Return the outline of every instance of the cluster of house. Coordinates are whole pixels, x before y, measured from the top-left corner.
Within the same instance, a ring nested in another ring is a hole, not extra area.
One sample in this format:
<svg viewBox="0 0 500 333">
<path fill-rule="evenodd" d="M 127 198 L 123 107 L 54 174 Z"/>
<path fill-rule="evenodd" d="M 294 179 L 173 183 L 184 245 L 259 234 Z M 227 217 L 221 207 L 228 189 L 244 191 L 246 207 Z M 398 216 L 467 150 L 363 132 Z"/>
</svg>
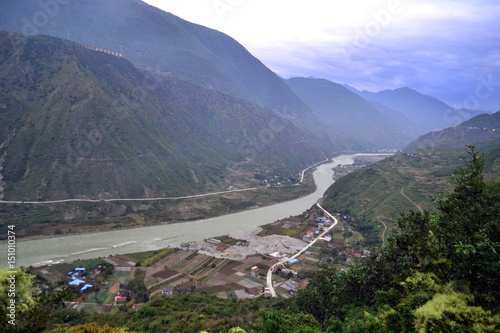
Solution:
<svg viewBox="0 0 500 333">
<path fill-rule="evenodd" d="M 486 131 L 490 130 L 486 127 L 485 127 L 469 126 L 468 129 L 471 130 L 480 130 Z M 491 130 L 494 132 L 497 130 L 494 128 Z"/>
<path fill-rule="evenodd" d="M 68 284 L 68 285 L 79 286 L 83 284 L 83 285 L 80 289 L 82 292 L 87 290 L 88 289 L 93 287 L 93 284 L 90 284 L 85 281 L 87 280 L 83 280 L 82 274 L 85 272 L 85 268 L 75 268 L 74 271 L 71 271 L 66 274 L 71 278 L 71 280 Z"/>
<path fill-rule="evenodd" d="M 297 288 L 298 290 L 298 283 L 290 279 L 286 282 L 281 283 L 276 285 L 278 288 L 278 286 L 286 290 L 287 294 L 291 297 L 296 296 L 298 293 Z M 290 276 L 291 271 L 285 269 L 281 269 L 275 272 L 282 277 L 286 278 Z M 269 288 L 268 287 L 264 287 L 262 291 L 264 295 L 264 297 L 270 297 L 272 296 Z"/>
<path fill-rule="evenodd" d="M 318 228 L 319 230 L 323 230 L 327 229 L 331 226 L 332 222 L 331 220 L 325 217 L 319 217 L 315 220 L 318 222 Z"/>
<path fill-rule="evenodd" d="M 305 233 L 301 239 L 305 242 L 310 242 L 319 235 L 320 231 L 328 229 L 332 224 L 331 220 L 325 217 L 319 217 L 315 220 L 319 223 L 318 224 L 317 230 L 313 230 L 316 228 L 309 228 Z M 321 239 L 325 241 L 330 242 L 332 239 L 331 235 L 325 235 L 325 236 L 321 238 Z"/>
<path fill-rule="evenodd" d="M 212 238 L 208 238 L 207 241 L 209 243 L 214 245 L 218 245 L 222 242 L 220 240 Z"/>
<path fill-rule="evenodd" d="M 360 259 L 362 258 L 366 258 L 368 257 L 372 254 L 370 250 L 362 250 L 361 252 L 357 252 L 353 253 L 353 257 Z"/>
<path fill-rule="evenodd" d="M 285 253 L 281 252 L 275 252 L 268 254 L 272 257 L 280 259 L 285 257 L 286 255 Z"/>
</svg>

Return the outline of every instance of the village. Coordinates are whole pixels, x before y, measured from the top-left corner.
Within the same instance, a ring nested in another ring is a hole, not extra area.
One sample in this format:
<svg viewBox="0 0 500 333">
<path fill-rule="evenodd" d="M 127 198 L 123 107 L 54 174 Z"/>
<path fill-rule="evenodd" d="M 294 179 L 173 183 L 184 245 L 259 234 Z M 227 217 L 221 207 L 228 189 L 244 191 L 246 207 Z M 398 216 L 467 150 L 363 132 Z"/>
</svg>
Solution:
<svg viewBox="0 0 500 333">
<path fill-rule="evenodd" d="M 364 245 L 363 236 L 352 228 L 352 218 L 339 212 L 333 213 L 340 222 L 297 258 L 287 260 L 323 232 L 332 226 L 332 220 L 324 215 L 319 209 L 313 207 L 299 216 L 291 217 L 251 230 L 238 232 L 197 242 L 184 243 L 180 247 L 87 260 L 30 268 L 44 283 L 41 287 L 51 285 L 59 287 L 65 285 L 73 286 L 76 299 L 67 305 L 72 308 L 101 312 L 109 312 L 123 306 L 136 309 L 155 297 L 171 297 L 183 293 L 199 293 L 214 294 L 222 298 L 230 298 L 239 299 L 271 296 L 266 286 L 266 276 L 270 268 L 273 267 L 272 281 L 276 295 L 287 298 L 292 297 L 302 288 L 306 286 L 313 272 L 327 263 L 332 264 L 339 270 L 345 270 L 351 262 L 370 256 L 371 252 Z M 283 265 L 274 265 L 283 261 Z"/>
</svg>

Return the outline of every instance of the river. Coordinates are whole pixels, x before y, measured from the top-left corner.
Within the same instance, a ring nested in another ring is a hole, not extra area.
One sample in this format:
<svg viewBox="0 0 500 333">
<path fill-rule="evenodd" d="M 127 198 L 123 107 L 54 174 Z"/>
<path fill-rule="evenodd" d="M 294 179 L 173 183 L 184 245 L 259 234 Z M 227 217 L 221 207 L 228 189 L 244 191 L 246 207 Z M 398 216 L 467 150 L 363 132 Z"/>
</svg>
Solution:
<svg viewBox="0 0 500 333">
<path fill-rule="evenodd" d="M 332 177 L 333 173 L 332 168 L 340 164 L 351 164 L 353 156 L 367 154 L 352 154 L 335 157 L 332 161 L 318 166 L 313 174 L 317 188 L 315 192 L 301 198 L 269 206 L 262 207 L 213 218 L 181 223 L 161 225 L 96 233 L 80 234 L 51 238 L 28 240 L 24 241 L 18 240 L 16 246 L 16 266 L 27 265 L 39 266 L 51 262 L 69 262 L 79 259 L 88 259 L 112 255 L 146 251 L 178 246 L 184 242 L 200 240 L 241 230 L 248 230 L 287 217 L 300 214 L 315 204 L 333 182 Z M 3 242 L 0 246 L 0 267 L 7 267 L 7 244 Z"/>
</svg>

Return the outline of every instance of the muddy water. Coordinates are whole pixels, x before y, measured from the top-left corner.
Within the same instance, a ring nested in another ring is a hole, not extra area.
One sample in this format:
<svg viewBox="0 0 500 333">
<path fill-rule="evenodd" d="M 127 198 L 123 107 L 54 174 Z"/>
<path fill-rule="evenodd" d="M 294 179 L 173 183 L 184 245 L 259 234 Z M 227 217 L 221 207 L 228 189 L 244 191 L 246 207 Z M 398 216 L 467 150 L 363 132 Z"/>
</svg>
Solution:
<svg viewBox="0 0 500 333">
<path fill-rule="evenodd" d="M 332 162 L 318 166 L 313 175 L 317 188 L 315 192 L 304 197 L 287 202 L 208 219 L 182 223 L 96 233 L 74 235 L 52 238 L 23 241 L 18 241 L 16 245 L 16 266 L 25 265 L 43 265 L 50 261 L 55 262 L 104 257 L 111 255 L 145 251 L 178 246 L 183 242 L 200 240 L 215 236 L 224 235 L 235 231 L 252 229 L 258 226 L 270 223 L 283 218 L 300 214 L 315 204 L 317 200 L 321 198 L 326 190 L 332 183 L 333 167 L 339 164 L 351 164 L 353 155 L 342 155 L 334 158 Z M 7 244 L 3 243 L 0 246 L 0 263 L 2 268 L 7 265 Z"/>
</svg>

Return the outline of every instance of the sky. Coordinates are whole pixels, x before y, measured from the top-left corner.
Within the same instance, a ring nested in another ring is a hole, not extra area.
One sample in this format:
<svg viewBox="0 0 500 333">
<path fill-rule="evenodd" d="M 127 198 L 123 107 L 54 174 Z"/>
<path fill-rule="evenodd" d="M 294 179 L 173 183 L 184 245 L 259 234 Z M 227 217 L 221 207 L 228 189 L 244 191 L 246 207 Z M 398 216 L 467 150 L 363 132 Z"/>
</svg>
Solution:
<svg viewBox="0 0 500 333">
<path fill-rule="evenodd" d="M 321 78 L 350 85 L 360 90 L 378 91 L 403 87 L 410 87 L 420 92 L 440 99 L 454 107 L 494 111 L 500 111 L 500 1 L 496 0 L 381 0 L 185 0 L 144 0 L 150 4 L 187 20 L 222 32 L 234 38 L 268 67 L 282 77 L 287 78 L 299 76 Z"/>
</svg>

